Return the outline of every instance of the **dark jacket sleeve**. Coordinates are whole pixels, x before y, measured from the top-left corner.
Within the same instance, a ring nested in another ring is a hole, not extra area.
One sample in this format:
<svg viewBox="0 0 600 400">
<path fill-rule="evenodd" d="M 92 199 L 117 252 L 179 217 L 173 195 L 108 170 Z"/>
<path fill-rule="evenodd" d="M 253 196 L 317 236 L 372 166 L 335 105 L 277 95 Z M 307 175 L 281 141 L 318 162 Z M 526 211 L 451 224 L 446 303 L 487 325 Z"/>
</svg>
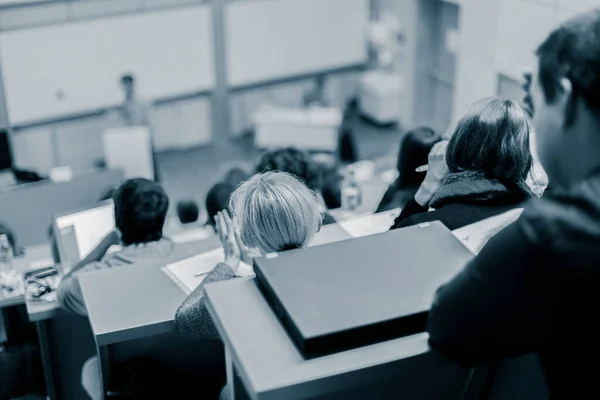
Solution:
<svg viewBox="0 0 600 400">
<path fill-rule="evenodd" d="M 402 210 L 400 215 L 395 219 L 394 224 L 391 229 L 396 229 L 404 227 L 413 225 L 409 220 L 410 217 L 414 215 L 424 213 L 428 211 L 428 209 L 418 204 L 413 198 L 408 202 Z"/>
<path fill-rule="evenodd" d="M 219 335 L 205 304 L 205 286 L 210 283 L 232 279 L 236 276 L 234 271 L 224 263 L 220 263 L 208 274 L 204 280 L 184 301 L 177 311 L 175 317 L 175 324 L 178 331 L 183 338 L 192 341 L 197 341 L 213 339 L 218 339 Z"/>
<path fill-rule="evenodd" d="M 394 196 L 397 190 L 396 182 L 393 182 L 388 188 L 384 194 L 375 212 L 378 213 L 378 212 L 387 211 L 387 207 L 391 204 L 394 199 Z"/>
<path fill-rule="evenodd" d="M 540 342 L 549 329 L 551 300 L 551 274 L 548 270 L 550 257 L 529 224 L 519 220 L 506 228 L 490 240 L 478 255 L 455 277 L 437 291 L 428 319 L 429 342 L 432 347 L 436 348 L 457 363 L 466 366 L 493 362 L 509 357 L 517 356 L 539 349 Z"/>
</svg>

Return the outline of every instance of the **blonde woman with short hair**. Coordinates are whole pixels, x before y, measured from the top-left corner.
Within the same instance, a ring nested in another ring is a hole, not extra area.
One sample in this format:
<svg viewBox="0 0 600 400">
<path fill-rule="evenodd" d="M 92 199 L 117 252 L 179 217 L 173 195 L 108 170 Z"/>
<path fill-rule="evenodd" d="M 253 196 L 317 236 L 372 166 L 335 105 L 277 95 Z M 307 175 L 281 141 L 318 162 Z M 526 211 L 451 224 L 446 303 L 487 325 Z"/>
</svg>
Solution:
<svg viewBox="0 0 600 400">
<path fill-rule="evenodd" d="M 207 276 L 200 286 L 185 300 L 176 313 L 175 322 L 178 332 L 186 339 L 195 341 L 219 338 L 218 333 L 206 309 L 204 299 L 204 286 L 210 283 L 236 278 L 241 260 L 251 265 L 253 256 L 306 247 L 312 240 L 321 227 L 322 219 L 316 194 L 291 174 L 280 172 L 267 172 L 255 175 L 239 186 L 232 195 L 229 206 L 233 219 L 226 210 L 219 212 L 216 218 L 218 233 L 225 252 L 225 261 L 217 265 Z"/>
</svg>

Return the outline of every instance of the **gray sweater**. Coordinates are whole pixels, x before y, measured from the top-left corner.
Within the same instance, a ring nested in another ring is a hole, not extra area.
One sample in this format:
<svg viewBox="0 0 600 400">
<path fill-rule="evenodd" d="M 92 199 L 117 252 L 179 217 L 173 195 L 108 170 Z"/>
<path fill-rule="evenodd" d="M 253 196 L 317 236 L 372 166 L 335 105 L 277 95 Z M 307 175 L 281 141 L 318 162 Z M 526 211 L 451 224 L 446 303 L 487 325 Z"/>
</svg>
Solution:
<svg viewBox="0 0 600 400">
<path fill-rule="evenodd" d="M 175 324 L 178 331 L 183 338 L 192 341 L 199 341 L 213 339 L 220 339 L 217 330 L 209 314 L 205 304 L 205 285 L 216 282 L 232 279 L 236 277 L 236 275 L 232 268 L 223 263 L 219 263 L 206 277 L 202 283 L 188 296 L 176 312 L 175 319 Z"/>
<path fill-rule="evenodd" d="M 118 268 L 139 263 L 166 264 L 200 253 L 201 248 L 199 242 L 176 244 L 165 238 L 158 241 L 145 244 L 126 247 L 119 251 L 114 253 L 105 255 L 100 262 L 93 262 L 78 270 L 70 273 L 66 275 L 57 290 L 57 297 L 61 306 L 68 311 L 82 315 L 87 315 L 87 311 L 81 287 L 79 281 L 79 275 L 91 271 L 113 268 Z"/>
</svg>

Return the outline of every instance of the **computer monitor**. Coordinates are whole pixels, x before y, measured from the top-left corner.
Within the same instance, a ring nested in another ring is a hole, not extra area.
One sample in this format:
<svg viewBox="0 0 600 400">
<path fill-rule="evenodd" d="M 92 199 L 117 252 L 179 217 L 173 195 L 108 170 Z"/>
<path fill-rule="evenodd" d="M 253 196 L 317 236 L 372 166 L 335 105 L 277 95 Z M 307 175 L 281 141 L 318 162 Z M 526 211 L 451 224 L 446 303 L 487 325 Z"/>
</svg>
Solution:
<svg viewBox="0 0 600 400">
<path fill-rule="evenodd" d="M 108 234 L 115 228 L 114 213 L 114 204 L 112 200 L 107 200 L 93 207 L 73 212 L 63 214 L 55 216 L 53 226 L 55 236 L 59 255 L 61 263 L 67 269 L 86 257 L 101 241 Z"/>
</svg>

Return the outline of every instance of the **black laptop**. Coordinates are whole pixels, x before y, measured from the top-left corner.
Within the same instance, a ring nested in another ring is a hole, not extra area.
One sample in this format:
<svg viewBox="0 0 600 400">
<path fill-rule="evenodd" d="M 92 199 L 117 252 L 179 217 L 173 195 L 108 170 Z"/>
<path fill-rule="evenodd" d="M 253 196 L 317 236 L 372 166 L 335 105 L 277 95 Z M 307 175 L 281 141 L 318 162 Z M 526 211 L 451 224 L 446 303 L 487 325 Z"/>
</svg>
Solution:
<svg viewBox="0 0 600 400">
<path fill-rule="evenodd" d="M 473 256 L 443 224 L 436 221 L 380 234 L 311 248 L 284 252 L 275 257 L 255 259 L 254 266 L 258 285 L 293 341 L 305 358 L 312 358 L 425 331 L 427 314 L 437 288 L 455 275 Z"/>
</svg>

